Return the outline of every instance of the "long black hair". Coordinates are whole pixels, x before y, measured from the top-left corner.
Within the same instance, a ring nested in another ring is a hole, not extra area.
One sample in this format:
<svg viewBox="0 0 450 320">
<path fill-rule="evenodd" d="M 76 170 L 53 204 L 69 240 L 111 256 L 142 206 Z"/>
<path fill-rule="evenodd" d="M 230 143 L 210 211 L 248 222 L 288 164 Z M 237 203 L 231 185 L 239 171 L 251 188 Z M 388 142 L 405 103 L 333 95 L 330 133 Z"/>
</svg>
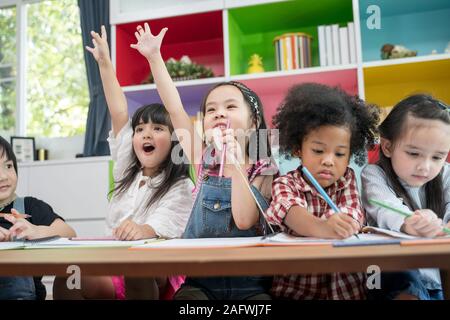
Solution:
<svg viewBox="0 0 450 320">
<path fill-rule="evenodd" d="M 261 160 L 261 155 L 265 158 L 271 158 L 270 138 L 268 133 L 268 129 L 264 114 L 262 102 L 256 93 L 241 82 L 233 81 L 219 83 L 212 87 L 206 94 L 203 100 L 200 108 L 203 115 L 205 115 L 207 99 L 212 91 L 221 86 L 230 85 L 239 89 L 243 96 L 244 100 L 250 111 L 252 121 L 255 122 L 256 130 L 250 137 L 250 142 L 247 146 L 247 154 L 251 160 L 256 161 Z M 250 149 L 251 146 L 256 147 L 256 152 Z M 267 136 L 264 138 L 264 132 Z M 256 144 L 252 142 L 256 140 Z M 260 130 L 264 130 L 261 133 Z"/>
<path fill-rule="evenodd" d="M 418 94 L 406 98 L 398 103 L 389 114 L 379 127 L 381 137 L 389 140 L 393 146 L 403 134 L 407 124 L 407 117 L 411 116 L 418 119 L 437 120 L 441 121 L 446 124 L 450 125 L 450 115 L 448 110 L 448 106 L 428 95 L 422 94 Z M 381 149 L 377 164 L 384 170 L 390 186 L 398 197 L 403 199 L 404 203 L 413 211 L 419 209 L 418 205 L 412 200 L 400 182 L 392 166 L 391 159 L 385 156 Z M 425 183 L 426 204 L 426 208 L 430 209 L 442 218 L 445 212 L 445 207 L 443 191 L 442 170 L 433 180 Z"/>
<path fill-rule="evenodd" d="M 8 161 L 12 161 L 16 174 L 18 173 L 18 170 L 16 157 L 11 146 L 9 142 L 2 137 L 0 135 L 0 157 L 6 156 L 6 158 Z"/>
<path fill-rule="evenodd" d="M 171 150 L 164 161 L 160 164 L 159 171 L 164 172 L 164 180 L 156 187 L 156 191 L 149 199 L 146 206 L 148 208 L 153 204 L 162 198 L 175 183 L 185 178 L 189 177 L 189 167 L 183 153 L 182 149 L 178 147 L 179 141 L 173 136 L 171 143 Z M 134 135 L 136 127 L 141 123 L 147 123 L 151 122 L 157 124 L 168 126 L 172 137 L 174 129 L 168 113 L 163 105 L 158 103 L 154 103 L 140 108 L 135 112 L 132 118 L 131 123 Z M 136 155 L 134 149 L 132 149 L 132 161 L 130 166 L 125 170 L 125 174 L 123 178 L 116 182 L 116 187 L 110 192 L 115 195 L 120 196 L 128 190 L 136 176 L 141 170 L 141 164 Z M 172 151 L 176 146 L 179 151 L 180 149 L 180 155 L 183 159 L 180 164 L 174 163 L 171 156 L 172 155 Z"/>
</svg>

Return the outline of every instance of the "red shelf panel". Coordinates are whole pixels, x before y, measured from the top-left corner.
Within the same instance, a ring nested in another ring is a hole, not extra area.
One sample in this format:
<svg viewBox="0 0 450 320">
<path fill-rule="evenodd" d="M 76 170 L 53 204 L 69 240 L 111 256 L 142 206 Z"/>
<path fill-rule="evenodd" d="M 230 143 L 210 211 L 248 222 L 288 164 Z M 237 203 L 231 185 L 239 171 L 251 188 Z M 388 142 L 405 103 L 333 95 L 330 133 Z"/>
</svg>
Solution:
<svg viewBox="0 0 450 320">
<path fill-rule="evenodd" d="M 192 61 L 206 66 L 212 68 L 215 76 L 224 76 L 224 55 L 222 21 L 222 11 L 211 12 L 166 18 L 147 21 L 142 21 L 118 25 L 116 26 L 116 56 L 117 76 L 121 86 L 137 85 L 142 84 L 142 81 L 147 78 L 150 72 L 147 61 L 134 49 L 130 47 L 130 43 L 136 43 L 136 39 L 134 33 L 137 26 L 148 22 L 154 34 L 159 33 L 162 28 L 168 27 L 169 29 L 165 36 L 162 48 L 162 55 L 164 60 L 171 58 L 179 59 L 184 55 L 188 55 Z"/>
</svg>

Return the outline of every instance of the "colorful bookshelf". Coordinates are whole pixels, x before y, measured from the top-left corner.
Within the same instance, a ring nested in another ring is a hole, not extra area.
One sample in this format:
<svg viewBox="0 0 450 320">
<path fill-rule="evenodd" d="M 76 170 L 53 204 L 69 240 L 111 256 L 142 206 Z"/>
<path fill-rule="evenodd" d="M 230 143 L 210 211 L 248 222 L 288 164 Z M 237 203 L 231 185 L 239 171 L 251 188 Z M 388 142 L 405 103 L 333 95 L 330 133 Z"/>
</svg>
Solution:
<svg viewBox="0 0 450 320">
<path fill-rule="evenodd" d="M 158 32 L 164 27 L 169 27 L 162 50 L 164 60 L 171 57 L 178 59 L 183 55 L 188 55 L 193 61 L 214 69 L 215 78 L 211 78 L 176 82 L 183 102 L 189 114 L 195 117 L 205 93 L 218 82 L 233 80 L 241 81 L 257 92 L 263 102 L 267 121 L 271 126 L 272 118 L 287 91 L 292 85 L 307 82 L 317 82 L 340 87 L 351 94 L 358 94 L 368 101 L 383 106 L 386 114 L 391 106 L 406 96 L 418 92 L 430 93 L 449 103 L 450 99 L 450 54 L 444 52 L 450 40 L 450 29 L 448 23 L 450 16 L 450 2 L 446 0 L 320 0 L 192 0 L 187 4 L 174 0 L 156 1 L 150 6 L 147 1 L 141 0 L 132 3 L 126 0 L 111 0 L 111 20 L 113 24 L 113 36 L 112 51 L 120 84 L 124 87 L 131 113 L 141 105 L 160 101 L 154 84 L 141 84 L 149 74 L 148 62 L 128 46 L 135 41 L 134 32 L 137 25 L 149 22 L 154 33 Z M 357 62 L 349 65 L 319 66 L 319 56 L 317 26 L 336 24 L 342 27 L 354 21 L 357 53 Z M 312 67 L 287 71 L 277 71 L 273 38 L 288 32 L 303 32 L 312 36 Z M 381 61 L 380 50 L 385 43 L 399 44 L 418 51 L 417 57 Z M 251 55 L 256 53 L 263 58 L 264 73 L 247 74 L 248 62 Z M 380 9 L 381 29 L 369 29 L 367 22 L 370 16 L 368 7 L 375 4 Z M 433 49 L 438 53 L 432 55 Z"/>
</svg>

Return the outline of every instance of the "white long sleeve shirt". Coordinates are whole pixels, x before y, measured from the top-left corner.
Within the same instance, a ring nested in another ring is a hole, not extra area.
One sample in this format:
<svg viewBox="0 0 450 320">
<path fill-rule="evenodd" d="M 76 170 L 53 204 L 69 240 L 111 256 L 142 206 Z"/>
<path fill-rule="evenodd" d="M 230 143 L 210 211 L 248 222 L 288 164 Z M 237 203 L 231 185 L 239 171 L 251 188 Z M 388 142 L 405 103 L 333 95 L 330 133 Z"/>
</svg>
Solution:
<svg viewBox="0 0 450 320">
<path fill-rule="evenodd" d="M 362 202 L 366 211 L 368 224 L 382 228 L 396 231 L 400 231 L 401 227 L 404 223 L 405 217 L 384 208 L 379 207 L 369 203 L 368 199 L 379 199 L 390 204 L 399 209 L 406 211 L 412 211 L 403 202 L 403 200 L 397 197 L 393 190 L 388 184 L 386 175 L 382 168 L 377 165 L 367 165 L 363 170 L 361 174 L 362 186 Z M 443 190 L 445 209 L 443 221 L 446 225 L 450 219 L 450 164 L 445 164 L 443 170 Z M 425 186 L 419 187 L 412 187 L 400 180 L 400 182 L 411 198 L 420 208 L 424 208 L 426 204 Z M 419 269 L 428 289 L 437 289 L 436 284 L 440 285 L 440 277 L 438 269 Z"/>
</svg>

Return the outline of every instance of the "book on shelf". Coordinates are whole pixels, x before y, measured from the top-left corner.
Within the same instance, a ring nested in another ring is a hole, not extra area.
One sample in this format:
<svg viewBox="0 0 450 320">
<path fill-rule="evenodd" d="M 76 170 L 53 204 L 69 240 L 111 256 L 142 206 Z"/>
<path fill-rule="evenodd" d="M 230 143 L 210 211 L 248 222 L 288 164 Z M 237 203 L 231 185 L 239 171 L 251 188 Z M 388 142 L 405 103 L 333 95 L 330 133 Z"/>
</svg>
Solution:
<svg viewBox="0 0 450 320">
<path fill-rule="evenodd" d="M 332 36 L 333 56 L 333 65 L 339 65 L 341 64 L 340 53 L 339 32 L 339 26 L 338 24 L 334 24 L 331 26 L 332 30 Z"/>
<path fill-rule="evenodd" d="M 340 28 L 338 24 L 328 25 L 322 25 L 318 26 L 318 41 L 320 66 L 344 65 L 356 63 L 356 50 L 354 26 L 354 22 L 348 22 L 346 26 Z"/>
<path fill-rule="evenodd" d="M 326 53 L 327 49 L 326 49 L 325 30 L 325 26 L 318 26 L 318 30 L 319 52 L 319 57 L 320 65 L 321 67 L 326 66 L 327 66 L 327 60 Z"/>
<path fill-rule="evenodd" d="M 357 62 L 356 42 L 355 33 L 354 23 L 352 22 L 348 22 L 347 26 L 348 32 L 349 52 L 350 63 L 353 64 Z"/>
<path fill-rule="evenodd" d="M 350 63 L 349 52 L 348 33 L 348 28 L 346 27 L 341 27 L 343 28 L 339 28 L 339 40 L 340 44 L 339 49 L 340 47 L 340 53 L 341 63 L 342 65 L 346 65 Z"/>
<path fill-rule="evenodd" d="M 325 26 L 325 32 L 326 50 L 326 56 L 327 66 L 331 66 L 334 64 L 333 57 L 333 51 L 332 38 L 332 34 L 331 25 L 327 25 L 329 26 Z"/>
</svg>

